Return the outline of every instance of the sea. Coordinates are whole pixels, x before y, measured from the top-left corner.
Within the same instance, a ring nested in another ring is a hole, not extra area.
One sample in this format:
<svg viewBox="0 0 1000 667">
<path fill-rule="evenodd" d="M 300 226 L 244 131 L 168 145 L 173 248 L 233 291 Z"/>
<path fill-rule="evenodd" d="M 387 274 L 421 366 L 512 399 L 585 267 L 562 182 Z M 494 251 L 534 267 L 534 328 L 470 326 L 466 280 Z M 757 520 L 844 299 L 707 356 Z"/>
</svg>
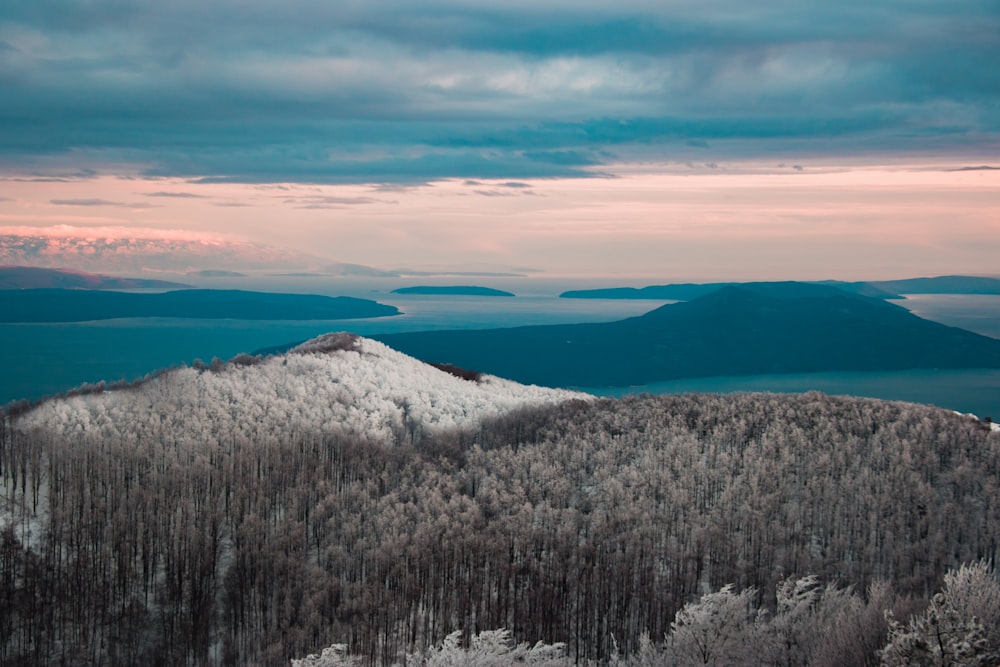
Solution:
<svg viewBox="0 0 1000 667">
<path fill-rule="evenodd" d="M 613 321 L 643 314 L 668 302 L 647 300 L 558 299 L 558 291 L 536 285 L 515 297 L 491 297 L 400 295 L 362 282 L 316 288 L 299 283 L 276 290 L 359 296 L 395 306 L 404 314 L 384 318 L 326 321 L 290 321 L 162 318 L 136 318 L 77 323 L 39 324 L 0 324 L 0 405 L 22 399 L 35 400 L 88 384 L 137 379 L 162 369 L 217 358 L 225 360 L 237 355 L 305 340 L 332 331 L 348 331 L 362 335 L 428 330 L 493 328 L 529 325 Z M 580 389 L 602 396 L 620 396 L 630 393 L 665 393 L 758 391 L 783 393 L 813 391 L 925 403 L 978 416 L 1000 418 L 1000 369 L 922 370 L 890 372 L 820 373 L 703 378 L 671 381 L 631 387 L 593 387 Z M 1000 295 L 910 295 L 898 303 L 919 316 L 1000 339 Z"/>
</svg>

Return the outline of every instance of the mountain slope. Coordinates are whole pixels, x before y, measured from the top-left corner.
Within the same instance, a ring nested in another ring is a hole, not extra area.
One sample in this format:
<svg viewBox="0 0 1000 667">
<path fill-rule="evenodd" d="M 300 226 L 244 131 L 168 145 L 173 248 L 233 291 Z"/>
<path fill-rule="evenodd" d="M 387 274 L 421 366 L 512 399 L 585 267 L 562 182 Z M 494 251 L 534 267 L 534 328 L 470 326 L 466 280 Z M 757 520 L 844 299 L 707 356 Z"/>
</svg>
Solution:
<svg viewBox="0 0 1000 667">
<path fill-rule="evenodd" d="M 896 370 L 916 368 L 951 368 L 1000 367 L 1000 341 L 916 317 L 902 308 L 882 300 L 855 295 L 833 287 L 801 283 L 761 283 L 725 287 L 691 301 L 665 305 L 642 316 L 611 323 L 525 327 L 492 330 L 424 332 L 376 336 L 395 349 L 425 360 L 459 365 L 521 381 L 556 386 L 618 386 L 689 377 L 833 371 Z"/>
<path fill-rule="evenodd" d="M 319 437 L 350 434 L 369 440 L 392 442 L 414 428 L 424 432 L 472 425 L 480 420 L 522 406 L 556 402 L 581 396 L 572 392 L 520 385 L 500 378 L 485 376 L 476 381 L 468 381 L 390 349 L 381 343 L 347 334 L 330 334 L 304 343 L 284 355 L 263 358 L 246 356 L 210 369 L 181 368 L 169 370 L 134 387 L 113 391 L 90 392 L 46 401 L 19 418 L 18 427 L 67 434 L 86 432 L 90 436 L 118 441 L 125 437 L 124 429 L 132 429 L 138 436 L 166 443 L 203 443 L 235 438 L 251 441 L 261 436 L 260 431 L 276 428 L 295 433 L 312 433 Z"/>
<path fill-rule="evenodd" d="M 217 370 L 171 372 L 132 389 L 54 400 L 0 421 L 0 596 L 4 611 L 0 655 L 2 665 L 288 665 L 288 659 L 342 640 L 369 665 L 392 665 L 467 625 L 510 628 L 517 642 L 563 642 L 579 664 L 606 664 L 615 652 L 634 657 L 647 637 L 664 637 L 687 602 L 729 583 L 771 592 L 807 574 L 861 592 L 877 581 L 881 594 L 838 606 L 837 625 L 805 598 L 795 617 L 815 619 L 831 639 L 857 647 L 859 627 L 868 635 L 863 656 L 849 660 L 824 650 L 825 665 L 873 664 L 886 631 L 883 610 L 935 588 L 946 568 L 996 555 L 1000 537 L 1000 437 L 977 420 L 925 406 L 818 394 L 641 396 L 620 400 L 562 401 L 566 393 L 458 380 L 356 337 L 332 335 L 281 358 L 235 360 Z M 768 640 L 757 623 L 743 655 L 725 664 L 819 664 L 800 652 L 758 658 L 788 643 Z M 774 625 L 782 603 L 763 593 L 768 622 L 786 638 L 792 625 Z M 537 407 L 509 411 L 504 395 Z M 468 427 L 449 431 L 443 414 Z M 504 415 L 475 422 L 498 407 Z"/>
</svg>

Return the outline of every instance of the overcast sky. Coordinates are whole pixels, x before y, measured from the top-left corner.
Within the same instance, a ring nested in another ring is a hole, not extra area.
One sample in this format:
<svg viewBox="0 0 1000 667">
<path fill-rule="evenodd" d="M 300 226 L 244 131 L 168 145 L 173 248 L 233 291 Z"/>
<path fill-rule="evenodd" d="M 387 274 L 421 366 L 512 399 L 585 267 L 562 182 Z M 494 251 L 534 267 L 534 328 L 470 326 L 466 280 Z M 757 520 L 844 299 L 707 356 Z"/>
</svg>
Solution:
<svg viewBox="0 0 1000 667">
<path fill-rule="evenodd" d="M 120 227 L 211 234 L 281 246 L 335 260 L 380 266 L 535 267 L 554 273 L 659 275 L 671 279 L 837 277 L 899 277 L 947 273 L 1000 273 L 1000 170 L 1000 140 L 1000 7 L 995 0 L 674 1 L 503 0 L 452 1 L 252 0 L 8 0 L 0 12 L 0 227 Z"/>
</svg>

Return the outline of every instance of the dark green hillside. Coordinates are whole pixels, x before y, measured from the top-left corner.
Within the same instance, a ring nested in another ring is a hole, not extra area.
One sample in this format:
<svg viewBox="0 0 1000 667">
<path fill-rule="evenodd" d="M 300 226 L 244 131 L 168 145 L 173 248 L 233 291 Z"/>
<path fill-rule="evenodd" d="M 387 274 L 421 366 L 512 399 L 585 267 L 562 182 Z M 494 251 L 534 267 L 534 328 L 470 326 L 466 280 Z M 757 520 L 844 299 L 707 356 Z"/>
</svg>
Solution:
<svg viewBox="0 0 1000 667">
<path fill-rule="evenodd" d="M 314 295 L 271 293 L 231 290 L 181 290 L 151 294 L 103 291 L 53 289 L 32 289 L 28 290 L 0 290 L 0 322 L 67 322 L 140 317 L 169 317 L 206 319 L 301 320 L 363 318 L 397 315 L 399 311 L 394 307 L 363 299 Z"/>
<path fill-rule="evenodd" d="M 665 305 L 642 316 L 611 323 L 523 327 L 491 330 L 422 332 L 377 336 L 380 340 L 401 351 L 426 361 L 453 364 L 526 382 L 558 386 L 626 386 L 679 378 L 833 371 L 862 371 L 943 368 L 1000 367 L 1000 341 L 920 318 L 884 300 L 852 294 L 833 287 L 802 283 L 750 283 L 738 286 L 728 286 L 687 302 Z"/>
</svg>

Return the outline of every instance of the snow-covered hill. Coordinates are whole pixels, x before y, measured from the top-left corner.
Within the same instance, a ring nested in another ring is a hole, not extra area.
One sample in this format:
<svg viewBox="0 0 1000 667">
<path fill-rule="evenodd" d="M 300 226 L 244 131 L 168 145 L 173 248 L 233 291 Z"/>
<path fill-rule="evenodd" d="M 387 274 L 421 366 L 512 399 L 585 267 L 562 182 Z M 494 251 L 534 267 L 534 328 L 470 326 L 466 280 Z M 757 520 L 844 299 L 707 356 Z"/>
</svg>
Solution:
<svg viewBox="0 0 1000 667">
<path fill-rule="evenodd" d="M 457 426 L 463 427 L 522 406 L 558 402 L 587 395 L 566 391 L 525 385 L 486 375 L 475 381 L 465 380 L 395 351 L 378 342 L 348 334 L 328 334 L 298 346 L 285 355 L 237 360 L 208 369 L 182 368 L 168 371 L 138 386 L 48 400 L 16 420 L 18 429 L 40 428 L 63 436 L 86 433 L 88 437 L 123 441 L 152 438 L 163 443 L 225 442 L 235 438 L 257 440 L 266 431 L 289 434 L 312 433 L 317 436 L 347 434 L 363 439 L 390 442 Z"/>
</svg>

